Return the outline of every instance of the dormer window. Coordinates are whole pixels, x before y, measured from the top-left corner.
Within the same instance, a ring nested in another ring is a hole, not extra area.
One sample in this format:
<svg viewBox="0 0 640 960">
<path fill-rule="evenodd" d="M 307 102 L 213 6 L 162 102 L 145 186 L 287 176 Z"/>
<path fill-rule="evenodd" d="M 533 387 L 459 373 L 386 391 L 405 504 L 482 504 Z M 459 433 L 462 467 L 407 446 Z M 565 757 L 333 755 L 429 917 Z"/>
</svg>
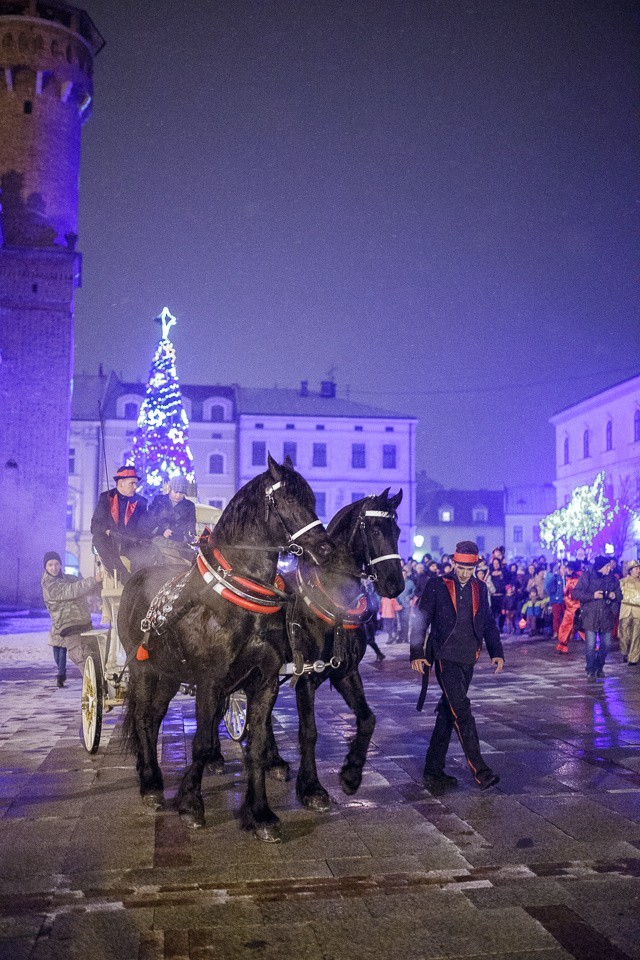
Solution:
<svg viewBox="0 0 640 960">
<path fill-rule="evenodd" d="M 447 523 L 452 523 L 454 520 L 454 508 L 449 505 L 442 505 L 439 510 L 439 518 L 440 522 Z"/>
<path fill-rule="evenodd" d="M 482 505 L 478 505 L 472 508 L 472 521 L 475 523 L 486 523 L 488 520 L 488 510 L 486 506 Z"/>
</svg>

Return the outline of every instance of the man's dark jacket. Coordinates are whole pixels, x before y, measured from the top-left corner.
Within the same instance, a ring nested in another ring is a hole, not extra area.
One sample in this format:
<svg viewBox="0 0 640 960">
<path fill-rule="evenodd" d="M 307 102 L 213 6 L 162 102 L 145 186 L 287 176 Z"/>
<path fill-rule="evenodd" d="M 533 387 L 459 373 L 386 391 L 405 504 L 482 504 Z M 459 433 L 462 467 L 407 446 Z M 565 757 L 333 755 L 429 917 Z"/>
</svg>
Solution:
<svg viewBox="0 0 640 960">
<path fill-rule="evenodd" d="M 438 659 L 446 659 L 446 645 L 454 630 L 457 621 L 456 602 L 456 579 L 452 576 L 430 578 L 426 585 L 417 609 L 410 640 L 410 660 L 425 658 L 431 663 Z M 491 613 L 486 584 L 472 576 L 470 583 L 473 594 L 473 625 L 479 657 L 484 640 L 490 657 L 505 658 L 497 625 Z M 424 640 L 430 626 L 430 630 L 425 653 Z"/>
<path fill-rule="evenodd" d="M 170 539 L 182 542 L 189 542 L 195 538 L 196 526 L 196 515 L 195 504 L 186 498 L 173 505 L 168 494 L 164 495 L 160 494 L 154 497 L 149 508 L 145 524 L 150 536 L 162 536 L 167 528 L 172 530 L 172 535 Z"/>
<path fill-rule="evenodd" d="M 91 522 L 91 531 L 94 536 L 103 536 L 107 530 L 114 531 L 118 529 L 119 511 L 118 495 L 115 488 L 100 494 Z M 127 534 L 133 537 L 138 536 L 147 536 L 144 524 L 147 512 L 147 499 L 141 496 L 135 495 L 131 498 L 127 498 L 127 505 L 125 510 L 124 525 Z"/>
<path fill-rule="evenodd" d="M 572 597 L 580 602 L 582 614 L 582 628 L 586 631 L 607 633 L 612 631 L 622 598 L 620 585 L 616 577 L 611 574 L 605 576 L 592 569 L 583 572 L 572 591 Z M 610 592 L 615 592 L 615 600 L 595 599 L 594 593 L 602 590 L 606 598 Z"/>
</svg>

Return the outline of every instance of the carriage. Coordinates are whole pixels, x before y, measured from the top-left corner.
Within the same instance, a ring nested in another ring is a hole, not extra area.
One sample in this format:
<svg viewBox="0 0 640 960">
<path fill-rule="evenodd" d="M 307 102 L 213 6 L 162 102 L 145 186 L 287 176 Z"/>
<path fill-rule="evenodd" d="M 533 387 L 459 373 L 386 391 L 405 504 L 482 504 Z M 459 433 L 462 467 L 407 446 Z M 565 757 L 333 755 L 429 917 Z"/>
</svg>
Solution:
<svg viewBox="0 0 640 960">
<path fill-rule="evenodd" d="M 97 753 L 101 739 L 103 714 L 123 705 L 128 685 L 128 666 L 125 652 L 118 634 L 117 621 L 123 585 L 116 577 L 112 578 L 105 572 L 101 596 L 102 608 L 102 624 L 96 628 L 82 633 L 86 653 L 82 675 L 80 738 L 89 754 Z M 247 695 L 241 690 L 229 696 L 223 719 L 228 734 L 234 741 L 240 741 L 246 735 Z M 197 534 L 206 527 L 213 528 L 221 513 L 220 509 L 204 504 L 196 503 Z M 184 683 L 181 688 L 182 695 L 195 696 L 195 689 Z"/>
</svg>

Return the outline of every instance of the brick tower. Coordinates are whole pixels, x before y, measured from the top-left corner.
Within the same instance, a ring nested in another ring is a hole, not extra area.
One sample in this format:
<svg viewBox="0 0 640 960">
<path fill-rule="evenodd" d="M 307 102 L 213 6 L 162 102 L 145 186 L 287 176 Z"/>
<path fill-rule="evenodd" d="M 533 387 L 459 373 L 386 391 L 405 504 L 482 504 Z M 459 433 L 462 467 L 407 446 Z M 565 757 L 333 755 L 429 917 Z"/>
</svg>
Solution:
<svg viewBox="0 0 640 960">
<path fill-rule="evenodd" d="M 105 43 L 86 12 L 61 0 L 0 0 L 0 559 L 0 605 L 41 605 L 42 553 L 55 548 L 64 559 L 67 500 L 69 435 L 73 358 L 74 288 L 80 284 L 80 256 L 76 250 L 81 127 L 91 112 L 93 59 Z"/>
</svg>

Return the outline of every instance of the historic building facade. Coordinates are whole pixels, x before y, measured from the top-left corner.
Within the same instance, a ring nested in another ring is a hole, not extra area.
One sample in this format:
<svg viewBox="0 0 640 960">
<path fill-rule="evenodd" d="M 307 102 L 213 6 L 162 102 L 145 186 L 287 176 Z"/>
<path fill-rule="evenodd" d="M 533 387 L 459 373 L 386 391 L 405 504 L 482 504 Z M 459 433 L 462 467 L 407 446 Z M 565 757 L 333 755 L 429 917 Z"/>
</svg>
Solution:
<svg viewBox="0 0 640 960">
<path fill-rule="evenodd" d="M 394 493 L 401 487 L 405 495 L 398 511 L 401 530 L 400 553 L 410 556 L 415 528 L 415 452 L 416 420 L 337 397 L 334 383 L 325 381 L 319 392 L 312 392 L 304 381 L 299 390 L 253 389 L 236 386 L 181 385 L 183 403 L 189 419 L 190 445 L 194 458 L 198 500 L 223 509 L 238 488 L 266 468 L 268 452 L 280 462 L 288 455 L 316 492 L 318 514 L 325 522 L 345 504 L 390 487 Z M 67 518 L 67 567 L 87 570 L 91 562 L 90 520 L 99 492 L 112 484 L 111 476 L 129 453 L 146 387 L 141 383 L 124 383 L 113 374 L 75 378 L 69 463 L 70 479 Z M 105 460 L 109 475 L 105 484 Z M 102 432 L 98 409 L 102 410 Z"/>
<path fill-rule="evenodd" d="M 104 42 L 85 11 L 59 0 L 0 0 L 0 408 L 4 414 L 0 439 L 0 515 L 3 519 L 3 535 L 0 541 L 0 603 L 15 605 L 41 603 L 42 556 L 47 549 L 64 550 L 73 342 L 74 289 L 80 284 L 80 254 L 76 251 L 81 127 L 91 113 L 93 60 Z"/>
<path fill-rule="evenodd" d="M 611 484 L 613 495 L 634 509 L 640 508 L 640 376 L 636 376 L 586 399 L 556 414 L 550 421 L 555 428 L 556 446 L 556 490 L 557 506 L 565 506 L 576 487 L 591 483 L 601 471 L 605 471 L 607 483 Z M 627 553 L 634 548 L 630 541 L 627 545 Z"/>
<path fill-rule="evenodd" d="M 477 543 L 480 553 L 488 553 L 496 546 L 504 544 L 505 520 L 503 490 L 464 490 L 438 488 L 429 494 L 417 520 L 416 540 L 414 544 L 413 555 L 419 559 L 427 552 L 438 561 L 443 554 L 452 555 L 459 540 L 471 540 Z"/>
</svg>

